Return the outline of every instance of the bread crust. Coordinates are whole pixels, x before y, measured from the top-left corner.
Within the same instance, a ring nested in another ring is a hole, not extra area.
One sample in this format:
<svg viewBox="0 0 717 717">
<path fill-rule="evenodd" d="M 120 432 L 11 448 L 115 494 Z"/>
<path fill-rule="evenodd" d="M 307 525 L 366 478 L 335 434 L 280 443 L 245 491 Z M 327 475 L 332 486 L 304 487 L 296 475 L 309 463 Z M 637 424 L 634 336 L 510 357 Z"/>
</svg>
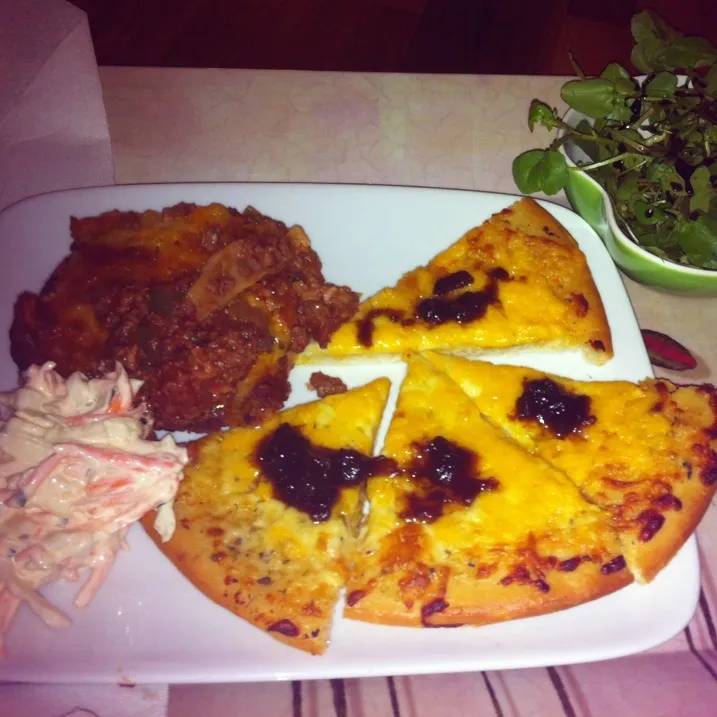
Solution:
<svg viewBox="0 0 717 717">
<path fill-rule="evenodd" d="M 153 514 L 148 514 L 140 521 L 147 533 L 161 551 L 190 582 L 210 599 L 260 629 L 267 632 L 276 640 L 314 655 L 322 654 L 327 648 L 334 608 L 339 592 L 338 588 L 319 584 L 303 596 L 303 604 L 312 606 L 312 611 L 298 612 L 296 600 L 288 600 L 271 591 L 271 586 L 263 586 L 258 582 L 266 575 L 257 561 L 236 556 L 214 561 L 211 556 L 227 553 L 227 546 L 220 540 L 209 535 L 208 531 L 221 529 L 221 521 L 208 519 L 180 520 L 171 542 L 163 543 L 153 528 Z M 288 621 L 296 628 L 297 634 L 293 635 L 293 628 L 287 624 L 281 629 L 282 621 Z"/>
<path fill-rule="evenodd" d="M 659 392 L 667 391 L 660 408 L 671 423 L 679 449 L 676 458 L 686 467 L 671 484 L 671 493 L 679 502 L 659 510 L 665 522 L 649 540 L 640 540 L 640 531 L 646 527 L 644 521 L 629 533 L 633 555 L 634 570 L 640 582 L 649 582 L 665 567 L 694 532 L 711 503 L 717 489 L 717 443 L 715 431 L 717 424 L 717 393 L 712 385 L 676 385 L 664 379 L 659 379 L 642 383 L 660 387 Z M 652 506 L 646 505 L 646 511 Z"/>
<path fill-rule="evenodd" d="M 496 216 L 496 221 L 504 221 L 510 230 L 519 234 L 524 234 L 548 242 L 556 242 L 579 252 L 584 261 L 574 262 L 571 266 L 572 271 L 564 275 L 566 293 L 579 294 L 583 296 L 588 306 L 589 327 L 585 342 L 582 347 L 586 359 L 595 364 L 603 364 L 613 357 L 613 344 L 608 320 L 602 301 L 587 263 L 576 241 L 555 217 L 535 201 L 529 198 L 524 198 Z"/>
<path fill-rule="evenodd" d="M 450 576 L 443 590 L 437 585 L 409 607 L 397 597 L 401 591 L 396 585 L 376 590 L 366 585 L 366 596 L 344 609 L 344 616 L 351 619 L 381 624 L 418 627 L 455 627 L 463 625 L 479 626 L 555 612 L 597 599 L 616 591 L 633 582 L 633 577 L 627 569 L 607 575 L 600 573 L 600 564 L 584 563 L 571 573 L 562 573 L 554 569 L 545 577 L 551 589 L 544 593 L 533 585 L 514 584 L 503 585 L 495 575 L 483 579 L 467 573 Z M 431 612 L 431 605 L 441 606 L 445 601 L 446 607 Z"/>
<path fill-rule="evenodd" d="M 674 494 L 683 504 L 681 511 L 673 511 L 663 514 L 665 522 L 655 536 L 648 541 L 641 541 L 639 537 L 640 529 L 635 529 L 622 533 L 621 537 L 625 550 L 625 554 L 629 559 L 631 568 L 640 583 L 650 583 L 672 559 L 695 531 L 710 504 L 714 491 L 701 487 L 694 488 L 690 486 L 679 486 L 674 489 Z"/>
</svg>

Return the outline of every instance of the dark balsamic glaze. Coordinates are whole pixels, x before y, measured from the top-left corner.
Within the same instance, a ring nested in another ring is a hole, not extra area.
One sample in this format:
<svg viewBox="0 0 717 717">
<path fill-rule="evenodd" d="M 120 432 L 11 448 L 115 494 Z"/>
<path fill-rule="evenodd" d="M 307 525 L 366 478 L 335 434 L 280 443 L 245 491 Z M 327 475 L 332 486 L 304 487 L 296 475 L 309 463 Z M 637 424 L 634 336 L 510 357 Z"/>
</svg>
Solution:
<svg viewBox="0 0 717 717">
<path fill-rule="evenodd" d="M 379 473 L 396 473 L 396 463 L 384 456 L 370 457 L 352 449 L 342 449 L 336 450 L 314 445 L 294 427 L 287 424 L 282 424 L 261 442 L 257 452 L 257 461 L 263 472 L 272 482 L 279 498 L 287 504 L 309 515 L 315 523 L 327 521 L 343 486 L 360 484 L 368 478 Z"/>
<path fill-rule="evenodd" d="M 694 196 L 694 190 L 691 181 L 692 174 L 693 174 L 697 167 L 690 164 L 677 155 L 674 160 L 675 169 L 684 181 L 687 195 L 691 197 Z"/>
<path fill-rule="evenodd" d="M 407 496 L 407 505 L 401 514 L 402 518 L 410 522 L 430 523 L 435 521 L 443 514 L 446 504 L 455 503 L 469 506 L 481 492 L 498 489 L 498 481 L 493 478 L 479 478 L 478 455 L 450 441 L 441 435 L 426 443 L 418 446 L 419 453 L 407 470 L 416 483 L 417 491 Z"/>
<path fill-rule="evenodd" d="M 484 288 L 479 291 L 464 292 L 453 298 L 443 298 L 435 295 L 435 288 L 433 297 L 421 301 L 416 308 L 416 317 L 432 326 L 440 325 L 451 321 L 462 324 L 471 322 L 483 317 L 490 306 L 498 302 L 498 286 L 500 281 L 505 281 L 509 279 L 509 273 L 504 269 L 499 267 L 489 271 L 489 281 Z"/>
<path fill-rule="evenodd" d="M 559 384 L 548 378 L 525 381 L 523 392 L 516 402 L 516 415 L 518 419 L 527 420 L 535 420 L 559 438 L 564 438 L 569 435 L 579 433 L 583 426 L 592 425 L 595 421 L 595 417 L 590 414 L 590 397 L 583 395 L 570 393 Z"/>
<path fill-rule="evenodd" d="M 631 124 L 639 119 L 642 111 L 642 99 L 638 98 L 639 99 L 634 100 L 630 106 L 630 110 L 631 114 L 628 124 Z"/>
<path fill-rule="evenodd" d="M 372 346 L 373 342 L 374 319 L 380 316 L 384 316 L 394 323 L 404 323 L 404 312 L 396 309 L 372 309 L 363 317 L 358 321 L 357 334 L 358 340 L 361 345 L 368 347 Z"/>
<path fill-rule="evenodd" d="M 368 347 L 373 346 L 374 320 L 382 315 L 392 322 L 406 326 L 414 325 L 419 320 L 431 326 L 436 326 L 452 321 L 459 323 L 468 323 L 483 317 L 489 306 L 498 303 L 498 282 L 510 280 L 510 274 L 500 266 L 488 271 L 489 281 L 481 291 L 465 292 L 456 296 L 444 298 L 449 294 L 471 285 L 475 279 L 469 272 L 462 270 L 440 278 L 434 284 L 432 296 L 420 301 L 416 307 L 414 316 L 406 316 L 403 310 L 383 308 L 369 310 L 357 323 L 357 339 L 362 346 Z"/>
<path fill-rule="evenodd" d="M 462 270 L 440 278 L 434 283 L 433 296 L 442 296 L 473 284 L 474 280 L 473 276 L 468 271 Z"/>
<path fill-rule="evenodd" d="M 469 506 L 480 492 L 497 489 L 498 480 L 479 477 L 478 457 L 472 452 L 440 436 L 418 446 L 419 454 L 406 470 L 401 471 L 395 461 L 384 456 L 370 457 L 352 449 L 334 450 L 312 444 L 298 429 L 287 424 L 282 424 L 261 442 L 257 451 L 257 462 L 266 477 L 272 482 L 278 498 L 287 504 L 307 514 L 317 523 L 328 520 L 343 486 L 357 485 L 377 474 L 392 476 L 403 474 L 412 477 L 417 490 L 406 497 L 407 506 L 401 515 L 406 521 L 428 523 L 435 521 L 443 514 L 446 504 L 455 503 Z"/>
</svg>

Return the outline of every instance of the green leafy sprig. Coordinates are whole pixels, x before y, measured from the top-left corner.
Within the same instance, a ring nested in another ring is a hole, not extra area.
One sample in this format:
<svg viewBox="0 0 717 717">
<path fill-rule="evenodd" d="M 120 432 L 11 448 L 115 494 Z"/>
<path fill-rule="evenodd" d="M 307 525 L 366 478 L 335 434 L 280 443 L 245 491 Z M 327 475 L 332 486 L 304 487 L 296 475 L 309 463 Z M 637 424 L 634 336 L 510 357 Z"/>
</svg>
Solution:
<svg viewBox="0 0 717 717">
<path fill-rule="evenodd" d="M 618 63 L 609 64 L 599 77 L 587 78 L 577 66 L 578 79 L 567 82 L 561 89 L 561 99 L 585 118 L 572 127 L 564 121 L 556 109 L 536 99 L 530 105 L 527 122 L 532 132 L 537 125 L 559 133 L 546 149 L 536 149 L 523 153 L 513 161 L 513 177 L 521 193 L 530 194 L 541 191 L 551 196 L 566 187 L 571 171 L 587 171 L 605 188 L 612 201 L 617 218 L 639 245 L 662 258 L 702 268 L 717 269 L 717 49 L 702 38 L 683 36 L 653 12 L 644 10 L 632 18 L 631 29 L 635 43 L 630 60 L 646 77 L 640 82 Z M 589 160 L 577 166 L 568 163 L 560 147 L 569 142 L 580 148 Z"/>
</svg>

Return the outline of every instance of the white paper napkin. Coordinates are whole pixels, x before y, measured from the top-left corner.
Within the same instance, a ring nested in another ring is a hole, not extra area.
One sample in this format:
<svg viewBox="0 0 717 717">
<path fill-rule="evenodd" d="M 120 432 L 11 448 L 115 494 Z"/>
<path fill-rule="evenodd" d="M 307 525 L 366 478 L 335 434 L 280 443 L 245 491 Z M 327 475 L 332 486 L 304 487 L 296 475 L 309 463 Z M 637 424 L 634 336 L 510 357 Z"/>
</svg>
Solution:
<svg viewBox="0 0 717 717">
<path fill-rule="evenodd" d="M 81 10 L 63 0 L 0 0 L 0 209 L 19 199 L 52 190 L 114 183 L 109 134 L 96 63 L 86 16 Z"/>
</svg>

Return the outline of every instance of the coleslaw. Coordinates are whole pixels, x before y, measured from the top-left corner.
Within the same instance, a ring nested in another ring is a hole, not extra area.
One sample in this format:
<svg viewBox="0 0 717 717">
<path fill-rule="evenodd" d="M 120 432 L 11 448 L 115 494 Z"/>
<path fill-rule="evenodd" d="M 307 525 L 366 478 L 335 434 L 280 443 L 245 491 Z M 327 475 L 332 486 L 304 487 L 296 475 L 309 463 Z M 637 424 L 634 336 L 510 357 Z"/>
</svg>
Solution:
<svg viewBox="0 0 717 717">
<path fill-rule="evenodd" d="M 129 548 L 124 540 L 129 526 L 151 509 L 157 508 L 155 527 L 165 541 L 172 537 L 175 525 L 172 505 L 188 455 L 169 435 L 159 441 L 146 440 L 151 430 L 151 419 L 144 404 L 133 405 L 142 382 L 130 379 L 121 364 L 103 378 L 89 379 L 78 372 L 63 380 L 50 361 L 41 366 L 31 366 L 25 374 L 25 384 L 14 392 L 0 393 L 0 656 L 5 654 L 3 637 L 23 602 L 51 628 L 62 629 L 72 624 L 68 617 L 43 596 L 38 588 L 58 579 L 78 581 L 83 570 L 91 570 L 73 603 L 78 609 L 88 605 L 105 579 L 119 550 Z"/>
</svg>

